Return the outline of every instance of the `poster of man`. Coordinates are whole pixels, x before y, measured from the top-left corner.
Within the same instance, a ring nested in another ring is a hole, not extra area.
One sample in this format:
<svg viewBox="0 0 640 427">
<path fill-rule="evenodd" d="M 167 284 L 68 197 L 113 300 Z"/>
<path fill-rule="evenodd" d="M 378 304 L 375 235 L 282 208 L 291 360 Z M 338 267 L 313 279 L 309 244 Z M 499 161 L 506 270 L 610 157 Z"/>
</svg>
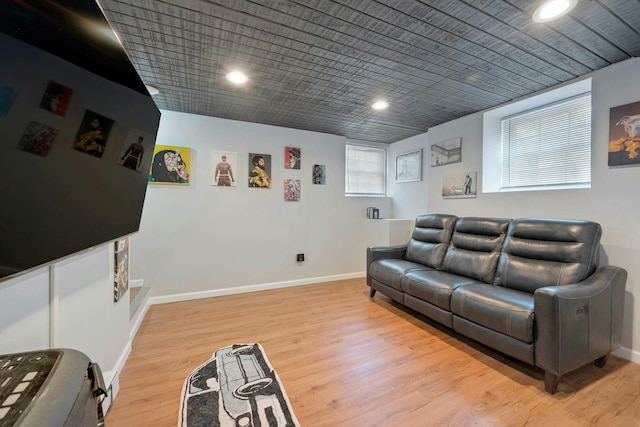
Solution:
<svg viewBox="0 0 640 427">
<path fill-rule="evenodd" d="M 73 90 L 61 84 L 54 81 L 49 81 L 40 103 L 40 107 L 46 110 L 54 113 L 60 116 L 64 116 L 72 94 Z"/>
<path fill-rule="evenodd" d="M 285 147 L 285 169 L 300 169 L 301 165 L 301 149 L 297 147 Z"/>
<path fill-rule="evenodd" d="M 144 161 L 151 157 L 152 148 L 154 144 L 155 138 L 153 135 L 144 133 L 135 129 L 131 129 L 124 143 L 119 157 L 118 158 L 118 164 L 141 173 L 147 168 L 144 163 Z"/>
<path fill-rule="evenodd" d="M 263 154 L 249 153 L 249 173 L 248 186 L 252 188 L 271 188 L 271 155 Z"/>
<path fill-rule="evenodd" d="M 213 166 L 212 185 L 222 187 L 236 187 L 237 185 L 236 177 L 237 165 L 237 153 L 224 151 L 212 151 L 212 164 Z"/>
<path fill-rule="evenodd" d="M 113 120 L 92 111 L 86 110 L 73 144 L 73 148 L 99 158 L 103 156 L 104 150 L 107 143 L 108 137 L 115 120 Z"/>
</svg>

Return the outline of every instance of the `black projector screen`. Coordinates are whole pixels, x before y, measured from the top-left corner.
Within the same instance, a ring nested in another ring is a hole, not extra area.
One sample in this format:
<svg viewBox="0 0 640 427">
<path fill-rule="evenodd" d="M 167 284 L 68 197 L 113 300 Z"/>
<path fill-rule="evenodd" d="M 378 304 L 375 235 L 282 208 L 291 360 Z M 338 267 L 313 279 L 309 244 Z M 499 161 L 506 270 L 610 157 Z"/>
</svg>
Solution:
<svg viewBox="0 0 640 427">
<path fill-rule="evenodd" d="M 161 114 L 100 9 L 94 0 L 32 1 L 3 0 L 0 4 L 0 143 L 2 147 L 3 178 L 0 182 L 0 281 L 98 245 L 108 243 L 138 230 L 147 186 L 148 173 Z"/>
</svg>

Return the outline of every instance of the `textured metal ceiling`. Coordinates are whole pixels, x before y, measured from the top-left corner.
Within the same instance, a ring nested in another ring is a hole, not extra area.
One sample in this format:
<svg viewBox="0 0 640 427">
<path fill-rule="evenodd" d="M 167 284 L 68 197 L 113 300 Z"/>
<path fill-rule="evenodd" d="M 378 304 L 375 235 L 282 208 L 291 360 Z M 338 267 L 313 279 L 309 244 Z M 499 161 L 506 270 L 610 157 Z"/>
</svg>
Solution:
<svg viewBox="0 0 640 427">
<path fill-rule="evenodd" d="M 524 0 L 451 0 L 429 1 L 399 0 L 258 0 L 99 0 L 144 82 L 161 89 L 154 98 L 161 109 L 323 132 L 371 142 L 392 143 L 426 131 L 431 127 L 538 91 L 640 54 L 640 0 L 581 0 L 570 14 L 546 25 L 533 22 L 531 18 L 536 2 Z M 237 68 L 245 71 L 251 81 L 244 87 L 235 87 L 224 79 L 226 73 Z M 392 105 L 382 113 L 371 109 L 372 102 L 382 97 Z"/>
</svg>

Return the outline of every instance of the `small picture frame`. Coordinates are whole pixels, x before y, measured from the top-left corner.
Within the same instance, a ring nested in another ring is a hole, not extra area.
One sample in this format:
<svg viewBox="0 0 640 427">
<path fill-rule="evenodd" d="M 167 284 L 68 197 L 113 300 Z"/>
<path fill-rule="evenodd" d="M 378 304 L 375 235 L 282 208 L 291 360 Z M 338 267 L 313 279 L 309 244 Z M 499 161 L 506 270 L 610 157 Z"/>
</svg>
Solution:
<svg viewBox="0 0 640 427">
<path fill-rule="evenodd" d="M 421 181 L 422 157 L 422 149 L 415 150 L 396 155 L 395 162 L 396 169 L 395 182 L 401 183 Z"/>
<path fill-rule="evenodd" d="M 430 153 L 431 159 L 430 163 L 432 167 L 440 166 L 454 163 L 458 163 L 462 161 L 462 144 L 461 138 L 455 138 L 438 143 L 432 143 Z"/>
<path fill-rule="evenodd" d="M 444 199 L 467 198 L 473 198 L 477 197 L 477 171 L 473 171 L 471 172 L 465 172 L 448 175 L 443 176 L 442 192 L 442 196 Z"/>
</svg>

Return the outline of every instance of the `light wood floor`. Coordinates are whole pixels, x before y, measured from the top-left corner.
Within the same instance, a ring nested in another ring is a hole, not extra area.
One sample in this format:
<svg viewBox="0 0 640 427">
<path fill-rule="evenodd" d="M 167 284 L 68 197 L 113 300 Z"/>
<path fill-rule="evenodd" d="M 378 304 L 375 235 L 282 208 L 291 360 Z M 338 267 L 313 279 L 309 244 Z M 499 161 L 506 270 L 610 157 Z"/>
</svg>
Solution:
<svg viewBox="0 0 640 427">
<path fill-rule="evenodd" d="M 604 369 L 589 365 L 563 377 L 555 395 L 544 393 L 542 372 L 494 352 L 431 322 L 427 322 L 378 293 L 371 300 L 363 278 L 321 284 L 151 306 L 133 343 L 133 350 L 120 376 L 120 391 L 106 418 L 107 427 L 176 426 L 181 387 L 185 378 L 219 348 L 230 344 L 260 342 L 282 382 L 302 427 L 369 426 L 623 426 L 640 426 L 640 366 L 612 356 Z"/>
</svg>

